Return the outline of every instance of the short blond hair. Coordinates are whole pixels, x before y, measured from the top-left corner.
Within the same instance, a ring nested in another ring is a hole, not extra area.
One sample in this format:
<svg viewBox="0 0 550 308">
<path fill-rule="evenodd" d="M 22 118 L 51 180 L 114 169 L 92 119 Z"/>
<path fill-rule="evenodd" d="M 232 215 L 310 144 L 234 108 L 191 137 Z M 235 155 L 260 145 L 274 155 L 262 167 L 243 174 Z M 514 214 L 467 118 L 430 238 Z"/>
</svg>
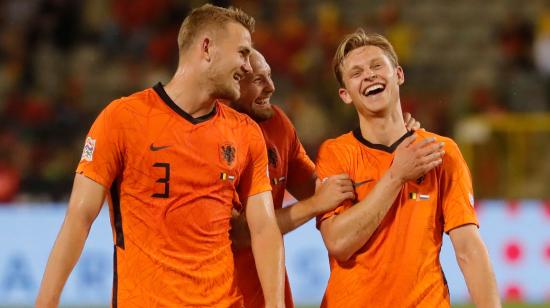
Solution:
<svg viewBox="0 0 550 308">
<path fill-rule="evenodd" d="M 255 19 L 240 9 L 233 7 L 226 8 L 215 6 L 210 4 L 206 4 L 194 9 L 184 20 L 180 28 L 178 36 L 178 45 L 180 52 L 188 48 L 196 38 L 197 35 L 206 29 L 218 29 L 231 22 L 236 22 L 242 24 L 251 34 L 254 30 L 255 24 Z"/>
<path fill-rule="evenodd" d="M 355 49 L 365 46 L 375 46 L 381 49 L 388 57 L 394 66 L 398 67 L 398 58 L 392 45 L 384 36 L 376 33 L 367 33 L 361 27 L 353 33 L 346 35 L 337 49 L 333 59 L 333 67 L 335 76 L 341 86 L 344 86 L 341 69 L 343 61 L 347 55 L 349 53 Z"/>
</svg>

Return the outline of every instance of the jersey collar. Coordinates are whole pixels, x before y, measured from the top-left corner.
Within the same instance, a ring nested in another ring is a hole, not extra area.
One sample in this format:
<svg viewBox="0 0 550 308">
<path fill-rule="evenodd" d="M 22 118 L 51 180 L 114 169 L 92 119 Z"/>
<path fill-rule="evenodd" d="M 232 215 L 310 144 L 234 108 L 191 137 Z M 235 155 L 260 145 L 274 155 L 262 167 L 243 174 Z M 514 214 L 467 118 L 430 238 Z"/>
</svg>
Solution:
<svg viewBox="0 0 550 308">
<path fill-rule="evenodd" d="M 379 150 L 384 151 L 389 153 L 393 153 L 395 150 L 404 139 L 410 136 L 415 132 L 413 131 L 408 131 L 396 141 L 392 144 L 389 146 L 384 145 L 380 144 L 375 144 L 370 142 L 363 137 L 360 128 L 357 128 L 353 130 L 353 136 L 361 143 L 368 147 Z"/>
<path fill-rule="evenodd" d="M 216 114 L 217 110 L 217 105 L 215 105 L 212 111 L 205 115 L 195 118 L 193 117 L 178 106 L 168 95 L 165 91 L 162 83 L 158 82 L 152 89 L 157 93 L 164 103 L 179 115 L 189 122 L 194 125 L 204 122 L 212 118 Z"/>
</svg>

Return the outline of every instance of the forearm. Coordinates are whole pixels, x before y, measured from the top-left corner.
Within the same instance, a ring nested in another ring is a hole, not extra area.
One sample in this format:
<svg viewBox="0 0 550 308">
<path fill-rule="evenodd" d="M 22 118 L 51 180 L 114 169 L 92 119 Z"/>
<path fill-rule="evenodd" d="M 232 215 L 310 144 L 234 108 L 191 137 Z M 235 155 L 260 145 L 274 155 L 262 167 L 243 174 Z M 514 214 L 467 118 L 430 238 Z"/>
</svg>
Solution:
<svg viewBox="0 0 550 308">
<path fill-rule="evenodd" d="M 284 249 L 281 235 L 274 221 L 273 223 L 268 223 L 256 232 L 252 232 L 251 236 L 252 248 L 253 253 L 259 278 L 265 298 L 266 307 L 284 307 Z"/>
<path fill-rule="evenodd" d="M 299 202 L 287 207 L 275 210 L 276 219 L 281 233 L 284 234 L 294 230 L 308 221 L 312 218 L 319 214 L 315 209 L 315 202 L 313 197 Z M 244 214 L 240 214 L 233 218 L 232 221 L 231 237 L 234 248 L 239 249 L 245 247 L 249 247 L 251 244 L 250 237 L 250 233 Z"/>
<path fill-rule="evenodd" d="M 89 223 L 77 217 L 72 217 L 68 214 L 63 224 L 48 260 L 44 275 L 36 302 L 36 307 L 58 307 L 60 296 L 63 288 L 72 270 L 80 257 L 84 244 L 89 232 L 90 227 Z"/>
<path fill-rule="evenodd" d="M 457 255 L 457 260 L 462 271 L 472 299 L 476 307 L 490 308 L 497 307 L 501 307 L 495 277 L 490 263 L 488 254 L 485 247 L 481 242 L 481 246 Z"/>
<path fill-rule="evenodd" d="M 283 235 L 297 228 L 302 225 L 308 221 L 312 218 L 319 214 L 316 210 L 315 202 L 315 198 L 311 197 L 287 207 L 275 210 L 278 225 L 280 230 Z"/>
<path fill-rule="evenodd" d="M 387 172 L 378 182 L 374 188 L 369 193 L 367 197 L 347 210 L 331 219 L 327 227 L 324 226 L 325 222 L 321 225 L 324 240 L 331 253 L 338 259 L 343 261 L 348 259 L 369 240 L 394 202 L 402 186 L 402 182 L 395 177 L 391 172 Z"/>
</svg>

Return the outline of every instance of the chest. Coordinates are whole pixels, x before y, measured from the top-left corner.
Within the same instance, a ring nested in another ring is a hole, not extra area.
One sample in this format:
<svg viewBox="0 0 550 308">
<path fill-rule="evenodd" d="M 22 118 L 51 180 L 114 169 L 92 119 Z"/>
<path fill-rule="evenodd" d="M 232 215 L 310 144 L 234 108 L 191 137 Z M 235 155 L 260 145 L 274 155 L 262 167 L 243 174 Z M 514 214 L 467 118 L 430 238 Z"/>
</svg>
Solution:
<svg viewBox="0 0 550 308">
<path fill-rule="evenodd" d="M 423 176 L 405 183 L 399 192 L 383 223 L 392 224 L 402 224 L 406 226 L 413 225 L 417 227 L 433 229 L 440 223 L 442 212 L 439 182 L 439 169 L 434 169 Z M 365 199 L 375 186 L 388 170 L 391 164 L 392 157 L 372 157 L 368 159 L 356 161 L 356 165 L 350 173 L 356 186 L 357 202 Z"/>
<path fill-rule="evenodd" d="M 133 183 L 132 187 L 127 188 L 136 190 L 145 195 L 156 199 L 184 198 L 195 195 L 206 196 L 211 195 L 232 197 L 232 193 L 238 185 L 239 181 L 247 160 L 248 147 L 242 136 L 238 132 L 221 128 L 215 125 L 186 126 L 168 123 L 164 127 L 155 125 L 143 128 L 143 134 L 138 137 L 128 138 L 125 151 L 125 160 L 124 177 L 131 180 L 125 183 Z"/>
</svg>

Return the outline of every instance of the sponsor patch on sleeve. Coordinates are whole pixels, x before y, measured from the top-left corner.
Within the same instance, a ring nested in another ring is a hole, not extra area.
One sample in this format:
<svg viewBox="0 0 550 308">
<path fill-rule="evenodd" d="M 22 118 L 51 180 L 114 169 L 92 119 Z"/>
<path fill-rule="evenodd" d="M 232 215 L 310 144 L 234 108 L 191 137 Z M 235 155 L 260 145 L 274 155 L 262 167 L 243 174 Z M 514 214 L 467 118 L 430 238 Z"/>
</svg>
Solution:
<svg viewBox="0 0 550 308">
<path fill-rule="evenodd" d="M 95 140 L 88 136 L 86 139 L 83 151 L 81 158 L 81 160 L 90 161 L 90 163 L 93 159 L 93 155 L 95 148 L 96 140 Z"/>
</svg>

